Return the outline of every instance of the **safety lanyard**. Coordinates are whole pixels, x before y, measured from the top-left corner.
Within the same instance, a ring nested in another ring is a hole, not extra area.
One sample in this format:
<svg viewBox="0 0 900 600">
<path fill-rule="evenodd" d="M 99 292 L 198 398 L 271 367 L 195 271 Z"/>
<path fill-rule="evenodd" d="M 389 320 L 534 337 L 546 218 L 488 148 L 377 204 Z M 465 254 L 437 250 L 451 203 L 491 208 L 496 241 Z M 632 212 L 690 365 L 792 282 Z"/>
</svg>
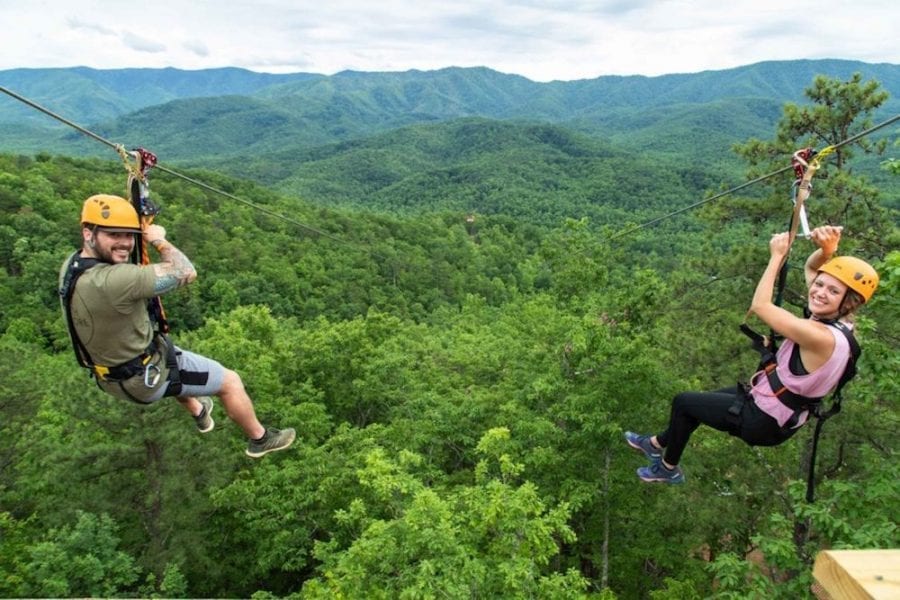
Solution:
<svg viewBox="0 0 900 600">
<path fill-rule="evenodd" d="M 142 148 L 138 148 L 129 152 L 119 144 L 116 149 L 123 161 L 128 172 L 128 178 L 127 183 L 130 199 L 141 220 L 144 229 L 150 225 L 161 209 L 151 201 L 149 193 L 149 171 L 157 162 L 156 155 Z M 169 332 L 169 325 L 161 300 L 157 295 L 148 301 L 148 311 L 158 330 L 164 334 Z M 142 235 L 139 235 L 131 259 L 134 264 L 149 265 L 150 261 L 147 247 Z"/>
</svg>

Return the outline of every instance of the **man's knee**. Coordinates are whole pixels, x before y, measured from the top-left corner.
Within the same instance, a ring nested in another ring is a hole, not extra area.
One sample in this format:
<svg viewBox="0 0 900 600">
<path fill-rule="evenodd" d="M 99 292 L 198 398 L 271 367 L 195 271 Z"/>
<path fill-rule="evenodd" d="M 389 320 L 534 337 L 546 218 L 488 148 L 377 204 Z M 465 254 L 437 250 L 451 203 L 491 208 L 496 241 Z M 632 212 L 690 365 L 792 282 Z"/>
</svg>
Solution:
<svg viewBox="0 0 900 600">
<path fill-rule="evenodd" d="M 237 393 L 243 390 L 243 383 L 239 374 L 233 370 L 225 369 L 221 388 L 220 392 L 223 394 Z"/>
</svg>

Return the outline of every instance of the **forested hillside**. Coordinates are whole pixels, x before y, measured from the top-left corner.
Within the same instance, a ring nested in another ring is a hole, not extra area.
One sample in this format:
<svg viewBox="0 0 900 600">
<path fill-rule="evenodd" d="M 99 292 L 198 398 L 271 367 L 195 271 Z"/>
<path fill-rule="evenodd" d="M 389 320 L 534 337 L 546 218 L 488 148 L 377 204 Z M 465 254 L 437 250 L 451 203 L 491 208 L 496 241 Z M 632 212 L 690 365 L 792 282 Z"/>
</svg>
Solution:
<svg viewBox="0 0 900 600">
<path fill-rule="evenodd" d="M 878 140 L 896 144 L 896 128 L 839 148 L 817 174 L 809 206 L 813 224 L 843 224 L 842 252 L 870 260 L 883 276 L 878 292 L 856 321 L 864 355 L 841 412 L 827 423 L 820 441 L 815 504 L 804 499 L 812 426 L 777 448 L 756 448 L 705 427 L 697 431 L 684 458 L 685 486 L 653 486 L 635 478 L 642 459 L 621 439 L 625 429 L 652 433 L 663 427 L 675 392 L 729 386 L 751 374 L 758 359 L 738 330 L 768 256 L 769 237 L 787 226 L 792 176 L 787 172 L 697 209 L 647 222 L 720 190 L 729 177 L 673 155 L 646 156 L 616 142 L 552 122 L 467 116 L 329 141 L 314 148 L 272 148 L 272 155 L 217 156 L 211 152 L 175 165 L 204 188 L 159 170 L 150 171 L 152 196 L 164 208 L 156 220 L 198 268 L 198 281 L 163 298 L 179 346 L 213 357 L 240 373 L 263 421 L 298 429 L 293 448 L 252 462 L 242 453 L 247 440 L 217 404 L 215 430 L 204 436 L 173 400 L 142 407 L 104 396 L 76 363 L 58 305 L 59 265 L 80 243 L 78 216 L 84 199 L 97 192 L 124 194 L 125 172 L 110 148 L 104 158 L 0 153 L 0 597 L 587 598 L 810 598 L 811 561 L 822 548 L 898 548 L 896 408 L 900 329 L 900 236 L 891 171 L 879 167 Z M 786 105 L 766 132 L 731 138 L 729 161 L 751 176 L 775 172 L 816 132 L 837 139 L 862 132 L 890 100 L 878 84 L 823 78 L 805 103 Z M 798 313 L 805 296 L 800 266 L 813 244 L 798 238 L 791 259 L 785 306 Z M 247 107 L 245 98 L 215 99 L 205 106 Z"/>
<path fill-rule="evenodd" d="M 848 81 L 855 72 L 879 82 L 891 95 L 879 114 L 890 115 L 900 111 L 900 66 L 836 60 L 764 62 L 728 70 L 658 76 L 609 76 L 566 82 L 540 83 L 483 68 L 458 68 L 390 73 L 343 72 L 329 77 L 309 74 L 271 75 L 232 69 L 217 69 L 189 72 L 172 69 L 133 69 L 102 71 L 81 68 L 0 71 L 0 84 L 126 145 L 138 145 L 154 149 L 168 160 L 191 164 L 203 158 L 246 157 L 285 150 L 305 151 L 314 146 L 360 138 L 408 125 L 440 122 L 467 117 L 550 122 L 605 137 L 646 154 L 674 153 L 706 161 L 720 160 L 734 140 L 770 133 L 784 103 L 804 100 L 804 89 L 816 74 Z M 95 144 L 75 145 L 69 131 L 14 102 L 0 101 L 1 148 L 10 151 L 57 151 L 64 154 L 99 153 Z"/>
<path fill-rule="evenodd" d="M 254 72 L 237 68 L 206 69 L 199 71 L 187 71 L 173 68 L 157 69 L 122 69 L 100 70 L 83 67 L 47 69 L 17 69 L 0 71 L 0 79 L 3 85 L 34 98 L 36 102 L 50 104 L 59 112 L 76 116 L 85 123 L 93 123 L 113 119 L 139 109 L 180 99 L 235 95 L 250 95 L 266 87 L 286 82 L 323 77 L 304 73 L 281 75 Z M 41 122 L 37 113 L 16 105 L 7 105 L 0 108 L 0 122 Z"/>
<path fill-rule="evenodd" d="M 264 181 L 283 192 L 314 200 L 320 204 L 347 205 L 374 210 L 412 214 L 427 210 L 452 211 L 456 213 L 504 215 L 543 227 L 556 225 L 568 218 L 588 217 L 595 225 L 620 224 L 661 214 L 671 206 L 687 205 L 723 177 L 704 166 L 651 159 L 616 147 L 606 142 L 554 125 L 536 123 L 526 124 L 474 118 L 439 124 L 407 127 L 361 140 L 323 146 L 305 152 L 283 151 L 260 160 L 254 157 L 218 162 L 222 169 L 256 181 Z"/>
<path fill-rule="evenodd" d="M 817 73 L 848 82 L 858 73 L 863 81 L 875 81 L 890 95 L 872 114 L 875 122 L 900 112 L 900 67 L 836 60 L 769 62 L 721 71 L 646 77 L 602 77 L 582 81 L 541 83 L 483 68 L 451 68 L 426 72 L 266 75 L 232 68 L 197 71 L 126 69 L 103 72 L 84 68 L 0 71 L 0 83 L 104 137 L 131 147 L 149 147 L 168 165 L 208 169 L 254 180 L 270 188 L 323 204 L 410 211 L 453 210 L 509 215 L 543 225 L 559 225 L 560 218 L 588 216 L 596 223 L 606 222 L 596 204 L 617 205 L 626 210 L 684 206 L 718 183 L 728 187 L 741 179 L 742 165 L 730 147 L 737 141 L 770 135 L 786 102 L 804 102 L 804 90 Z M 0 150 L 29 153 L 50 152 L 73 156 L 105 156 L 109 149 L 13 99 L 0 98 Z M 859 166 L 878 178 L 878 162 L 863 158 Z M 896 181 L 882 178 L 878 184 L 892 188 L 889 197 L 899 197 Z M 840 141 L 815 139 L 809 142 L 819 146 Z"/>
</svg>

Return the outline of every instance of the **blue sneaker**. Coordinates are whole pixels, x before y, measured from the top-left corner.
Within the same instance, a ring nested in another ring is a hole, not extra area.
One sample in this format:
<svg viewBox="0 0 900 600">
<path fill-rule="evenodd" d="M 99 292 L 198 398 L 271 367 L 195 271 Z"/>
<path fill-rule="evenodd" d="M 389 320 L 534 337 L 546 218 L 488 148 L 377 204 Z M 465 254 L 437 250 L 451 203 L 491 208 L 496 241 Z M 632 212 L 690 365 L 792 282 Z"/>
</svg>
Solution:
<svg viewBox="0 0 900 600">
<path fill-rule="evenodd" d="M 641 435 L 627 430 L 624 435 L 627 443 L 633 448 L 644 453 L 652 462 L 658 461 L 661 457 L 662 450 L 652 445 L 650 435 Z"/>
<path fill-rule="evenodd" d="M 650 466 L 644 467 L 637 469 L 637 474 L 640 479 L 646 482 L 659 482 L 671 484 L 681 484 L 685 482 L 685 477 L 680 467 L 676 465 L 674 469 L 671 470 L 664 466 L 661 460 L 652 462 Z"/>
</svg>

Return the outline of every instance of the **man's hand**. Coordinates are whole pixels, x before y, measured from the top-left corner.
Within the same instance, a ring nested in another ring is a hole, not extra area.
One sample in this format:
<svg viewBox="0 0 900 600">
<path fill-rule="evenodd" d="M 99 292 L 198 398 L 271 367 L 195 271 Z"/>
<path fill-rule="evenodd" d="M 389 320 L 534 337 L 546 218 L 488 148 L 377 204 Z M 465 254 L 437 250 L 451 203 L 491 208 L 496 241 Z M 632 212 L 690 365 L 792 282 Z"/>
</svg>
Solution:
<svg viewBox="0 0 900 600">
<path fill-rule="evenodd" d="M 184 253 L 165 238 L 166 234 L 165 228 L 151 223 L 143 228 L 144 240 L 155 248 L 162 260 L 152 265 L 157 277 L 155 288 L 156 295 L 164 294 L 190 283 L 196 279 L 197 274 L 193 265 Z"/>
<path fill-rule="evenodd" d="M 143 227 L 143 236 L 145 242 L 155 247 L 155 242 L 164 242 L 166 237 L 166 231 L 164 227 L 154 224 L 150 224 Z"/>
</svg>

